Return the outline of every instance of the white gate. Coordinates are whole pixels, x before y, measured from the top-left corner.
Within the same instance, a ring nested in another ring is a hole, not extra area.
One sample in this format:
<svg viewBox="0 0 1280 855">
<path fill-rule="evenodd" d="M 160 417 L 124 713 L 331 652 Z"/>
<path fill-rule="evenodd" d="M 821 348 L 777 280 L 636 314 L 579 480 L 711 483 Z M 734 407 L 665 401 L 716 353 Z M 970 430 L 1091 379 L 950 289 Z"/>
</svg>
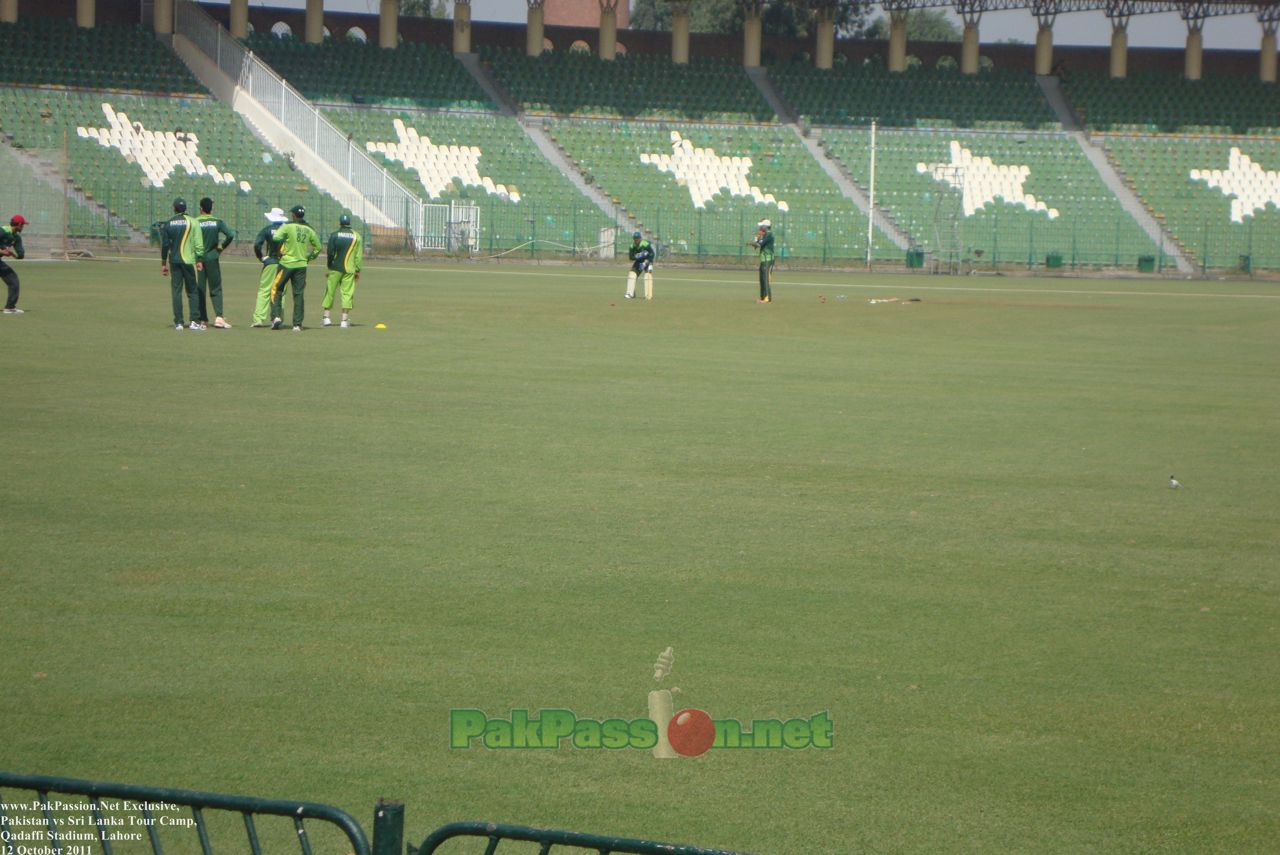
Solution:
<svg viewBox="0 0 1280 855">
<path fill-rule="evenodd" d="M 416 245 L 419 250 L 454 253 L 458 252 L 475 253 L 479 247 L 479 206 L 454 202 L 450 204 L 423 204 L 422 209 L 423 232 L 417 236 Z"/>
</svg>

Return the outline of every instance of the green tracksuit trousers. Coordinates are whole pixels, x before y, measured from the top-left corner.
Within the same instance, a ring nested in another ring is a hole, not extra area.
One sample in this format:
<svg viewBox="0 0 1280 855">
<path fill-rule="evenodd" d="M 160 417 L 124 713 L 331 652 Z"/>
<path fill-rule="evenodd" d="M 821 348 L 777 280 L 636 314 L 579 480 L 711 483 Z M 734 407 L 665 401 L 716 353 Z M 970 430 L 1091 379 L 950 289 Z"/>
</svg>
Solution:
<svg viewBox="0 0 1280 855">
<path fill-rule="evenodd" d="M 272 317 L 283 318 L 282 308 L 284 293 L 286 286 L 291 286 L 293 298 L 293 326 L 301 326 L 304 318 L 304 292 L 306 285 L 307 267 L 289 268 L 281 266 L 272 284 Z"/>
<path fill-rule="evenodd" d="M 204 259 L 203 270 L 197 272 L 197 286 L 200 310 L 199 320 L 206 323 L 210 320 L 208 314 L 208 301 L 212 301 L 214 312 L 214 317 L 224 317 L 223 310 L 223 297 L 222 280 L 219 259 L 217 253 L 207 253 Z"/>
<path fill-rule="evenodd" d="M 196 272 L 194 265 L 189 265 L 178 262 L 171 262 L 169 266 L 170 272 L 174 323 L 179 326 L 184 324 L 182 298 L 185 290 L 188 303 L 190 320 L 195 321 L 199 319 L 200 308 L 197 291 Z"/>
</svg>

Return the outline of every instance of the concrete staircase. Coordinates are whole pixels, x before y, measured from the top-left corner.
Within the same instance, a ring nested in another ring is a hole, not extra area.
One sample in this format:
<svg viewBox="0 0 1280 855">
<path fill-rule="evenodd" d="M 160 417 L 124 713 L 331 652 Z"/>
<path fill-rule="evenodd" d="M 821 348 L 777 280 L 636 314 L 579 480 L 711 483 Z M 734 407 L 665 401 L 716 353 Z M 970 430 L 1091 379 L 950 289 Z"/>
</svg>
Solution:
<svg viewBox="0 0 1280 855">
<path fill-rule="evenodd" d="M 99 202 L 70 184 L 64 172 L 52 164 L 26 150 L 13 147 L 7 137 L 0 135 L 0 146 L 18 162 L 28 169 L 37 180 L 51 188 L 59 195 L 64 195 L 97 214 L 101 216 L 104 222 L 109 222 L 113 230 L 127 236 L 132 245 L 145 247 L 149 238 L 126 221 L 113 213 Z"/>
<path fill-rule="evenodd" d="M 543 120 L 532 120 L 526 116 L 521 116 L 519 124 L 543 155 L 557 167 L 565 177 L 569 179 L 580 192 L 589 199 L 627 234 L 640 230 L 638 222 L 628 211 L 609 197 L 596 185 L 587 183 L 581 172 L 563 148 L 549 136 Z"/>
<path fill-rule="evenodd" d="M 603 193 L 598 186 L 587 182 L 581 172 L 563 148 L 551 138 L 546 129 L 544 120 L 531 118 L 523 114 L 518 105 L 489 74 L 476 54 L 454 54 L 472 77 L 498 106 L 501 115 L 517 117 L 521 128 L 543 155 L 549 161 L 586 197 L 628 234 L 639 230 L 639 225 L 631 214 Z"/>
<path fill-rule="evenodd" d="M 382 227 L 396 227 L 396 222 L 369 199 L 298 137 L 268 109 L 223 72 L 221 68 L 194 43 L 181 35 L 174 34 L 171 47 L 200 83 L 219 100 L 231 106 L 254 132 L 277 152 L 286 157 L 318 188 L 352 209 L 360 212 L 365 222 Z"/>
<path fill-rule="evenodd" d="M 877 208 L 873 213 L 868 195 L 843 165 L 831 157 L 821 143 L 820 133 L 800 126 L 795 111 L 776 91 L 763 68 L 746 69 L 749 77 L 774 111 L 797 136 L 808 152 L 841 191 L 858 209 L 871 218 L 875 227 L 899 248 L 905 251 L 910 247 L 910 237 L 896 225 L 883 209 Z"/>
<path fill-rule="evenodd" d="M 512 117 L 517 116 L 520 112 L 518 105 L 488 74 L 481 63 L 477 54 L 471 53 L 455 53 L 454 56 L 497 106 L 501 115 Z"/>
<path fill-rule="evenodd" d="M 1196 274 L 1196 268 L 1187 257 L 1180 243 L 1163 226 L 1126 181 L 1102 148 L 1094 143 L 1085 130 L 1081 119 L 1067 101 L 1061 89 L 1059 78 L 1052 76 L 1038 76 L 1037 81 L 1047 101 L 1054 111 L 1067 135 L 1077 143 L 1110 191 L 1114 194 L 1124 209 L 1173 262 L 1180 273 L 1188 276 Z"/>
</svg>

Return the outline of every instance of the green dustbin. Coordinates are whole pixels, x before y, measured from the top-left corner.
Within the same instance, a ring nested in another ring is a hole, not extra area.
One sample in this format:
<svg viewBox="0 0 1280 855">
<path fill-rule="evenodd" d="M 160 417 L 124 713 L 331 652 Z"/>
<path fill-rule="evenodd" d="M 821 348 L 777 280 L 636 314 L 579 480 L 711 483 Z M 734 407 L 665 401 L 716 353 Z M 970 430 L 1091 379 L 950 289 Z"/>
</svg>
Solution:
<svg viewBox="0 0 1280 855">
<path fill-rule="evenodd" d="M 909 269 L 918 269 L 923 268 L 925 251 L 918 249 L 909 249 L 906 253 L 906 267 Z"/>
<path fill-rule="evenodd" d="M 1150 273 L 1155 271 L 1155 256 L 1145 255 L 1143 256 L 1139 256 L 1137 266 L 1139 272 Z"/>
<path fill-rule="evenodd" d="M 1050 253 L 1046 256 L 1045 263 L 1046 268 L 1051 269 L 1058 269 L 1063 267 L 1063 257 L 1061 253 Z"/>
</svg>

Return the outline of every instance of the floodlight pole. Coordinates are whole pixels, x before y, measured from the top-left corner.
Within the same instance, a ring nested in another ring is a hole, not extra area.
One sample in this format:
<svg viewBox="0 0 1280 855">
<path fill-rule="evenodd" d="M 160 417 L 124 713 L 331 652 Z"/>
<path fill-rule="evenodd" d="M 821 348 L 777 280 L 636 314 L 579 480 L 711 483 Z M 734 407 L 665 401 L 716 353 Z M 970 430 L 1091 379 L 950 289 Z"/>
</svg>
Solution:
<svg viewBox="0 0 1280 855">
<path fill-rule="evenodd" d="M 872 245 L 875 210 L 876 144 L 877 123 L 874 119 L 871 124 L 869 195 L 867 236 L 865 259 L 867 268 L 871 269 L 872 257 Z"/>
</svg>

